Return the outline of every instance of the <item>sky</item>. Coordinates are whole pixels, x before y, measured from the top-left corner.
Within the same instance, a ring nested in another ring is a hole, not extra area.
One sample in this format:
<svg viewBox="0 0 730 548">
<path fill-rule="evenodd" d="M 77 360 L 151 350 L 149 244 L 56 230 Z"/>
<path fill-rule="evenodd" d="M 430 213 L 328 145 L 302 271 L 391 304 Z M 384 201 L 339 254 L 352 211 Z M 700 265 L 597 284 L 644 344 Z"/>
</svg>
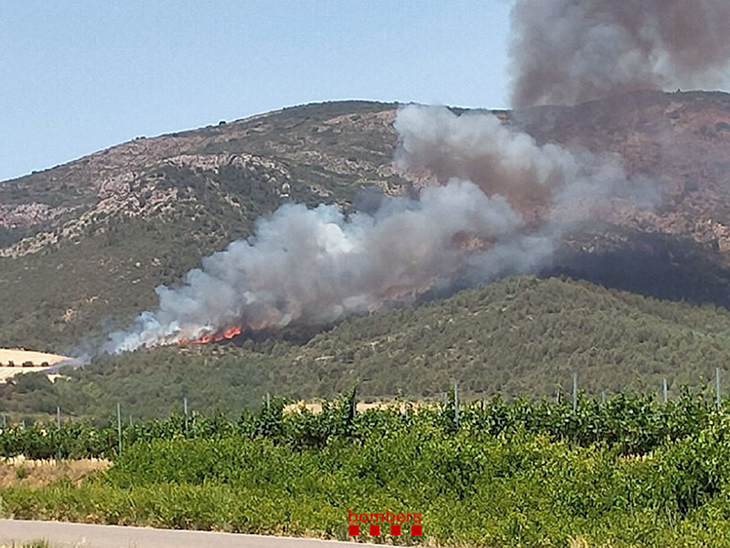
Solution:
<svg viewBox="0 0 730 548">
<path fill-rule="evenodd" d="M 0 0 L 0 181 L 48 168 L 141 136 L 151 136 L 210 125 L 297 104 L 346 99 L 431 103 L 470 107 L 502 108 L 508 105 L 507 46 L 511 0 L 210 0 L 203 2 L 189 0 Z"/>
</svg>

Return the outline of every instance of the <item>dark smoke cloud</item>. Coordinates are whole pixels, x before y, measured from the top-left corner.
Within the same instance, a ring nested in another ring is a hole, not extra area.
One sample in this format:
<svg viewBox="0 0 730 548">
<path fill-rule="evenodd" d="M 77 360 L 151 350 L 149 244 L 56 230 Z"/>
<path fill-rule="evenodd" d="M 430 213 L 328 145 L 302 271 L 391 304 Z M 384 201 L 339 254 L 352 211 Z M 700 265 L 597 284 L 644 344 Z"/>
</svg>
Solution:
<svg viewBox="0 0 730 548">
<path fill-rule="evenodd" d="M 141 314 L 128 330 L 112 334 L 104 350 L 114 352 L 194 340 L 238 326 L 254 330 L 298 323 L 321 324 L 355 313 L 374 310 L 390 302 L 407 302 L 431 290 L 484 282 L 502 275 L 535 271 L 549 261 L 560 237 L 570 225 L 563 212 L 569 211 L 571 220 L 586 218 L 594 205 L 627 189 L 643 189 L 643 185 L 627 178 L 618 157 L 551 145 L 539 145 L 529 135 L 510 129 L 491 113 L 457 115 L 442 107 L 411 106 L 399 110 L 395 125 L 400 141 L 396 164 L 403 170 L 427 172 L 433 184 L 422 189 L 417 197 L 369 199 L 366 210 L 346 216 L 335 205 L 320 205 L 312 210 L 301 204 L 285 204 L 272 214 L 258 220 L 254 235 L 204 259 L 201 269 L 190 270 L 181 286 L 171 288 L 159 286 L 159 309 Z"/>
<path fill-rule="evenodd" d="M 571 105 L 620 93 L 644 89 L 711 88 L 725 84 L 730 57 L 730 0 L 517 0 L 512 13 L 511 69 L 513 80 L 512 104 L 516 107 L 550 104 Z"/>
</svg>

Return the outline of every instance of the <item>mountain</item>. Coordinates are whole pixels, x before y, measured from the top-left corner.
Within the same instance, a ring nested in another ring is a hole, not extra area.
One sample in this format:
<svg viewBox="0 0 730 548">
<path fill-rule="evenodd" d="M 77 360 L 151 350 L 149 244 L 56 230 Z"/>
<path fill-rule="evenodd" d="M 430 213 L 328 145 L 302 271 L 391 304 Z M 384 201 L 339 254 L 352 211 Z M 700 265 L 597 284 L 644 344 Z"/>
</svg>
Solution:
<svg viewBox="0 0 730 548">
<path fill-rule="evenodd" d="M 614 153 L 620 156 L 629 175 L 646 177 L 656 182 L 662 195 L 660 206 L 654 211 L 608 209 L 596 225 L 566 244 L 566 249 L 550 271 L 587 279 L 606 285 L 663 298 L 730 305 L 728 258 L 730 250 L 730 163 L 726 155 L 730 145 L 730 95 L 718 92 L 665 93 L 654 91 L 644 91 L 570 107 L 541 107 L 513 113 L 513 121 L 539 141 L 582 146 L 594 151 Z"/>
<path fill-rule="evenodd" d="M 396 140 L 391 127 L 395 106 L 375 103 L 347 102 L 299 107 L 194 131 L 147 139 L 140 138 L 64 165 L 0 184 L 0 299 L 4 303 L 0 320 L 0 346 L 24 346 L 39 349 L 66 349 L 105 327 L 125 325 L 136 313 L 155 305 L 157 284 L 178 282 L 184 273 L 199 264 L 200 258 L 226 246 L 232 240 L 250 235 L 254 220 L 289 200 L 313 205 L 322 202 L 351 203 L 358 188 L 372 186 L 398 192 L 405 184 L 390 165 Z"/>
<path fill-rule="evenodd" d="M 296 399 L 332 396 L 345 392 L 360 380 L 359 394 L 364 400 L 403 397 L 436 400 L 456 381 L 464 399 L 500 394 L 510 397 L 522 395 L 555 397 L 556 391 L 569 398 L 573 373 L 577 373 L 580 389 L 592 397 L 627 392 L 658 394 L 666 377 L 672 398 L 685 386 L 708 390 L 713 384 L 716 366 L 727 374 L 730 349 L 730 312 L 723 308 L 668 302 L 603 288 L 581 281 L 523 277 L 504 279 L 482 287 L 462 291 L 449 298 L 348 319 L 304 342 L 285 330 L 267 337 L 239 339 L 239 344 L 214 344 L 159 348 L 97 359 L 85 368 L 72 371 L 52 382 L 42 375 L 24 375 L 0 387 L 0 409 L 15 418 L 54 414 L 59 405 L 64 415 L 89 416 L 103 420 L 112 417 L 119 401 L 127 417 L 161 417 L 180 410 L 185 397 L 193 410 L 211 413 L 217 409 L 231 413 L 258 406 L 267 392 Z"/>
<path fill-rule="evenodd" d="M 357 206 L 360 190 L 375 186 L 390 194 L 409 194 L 429 180 L 397 172 L 392 163 L 397 143 L 392 125 L 397 105 L 365 102 L 339 102 L 296 107 L 191 131 L 151 138 L 142 137 L 55 168 L 0 184 L 0 298 L 4 306 L 0 321 L 0 346 L 21 346 L 57 352 L 77 349 L 112 327 L 125 326 L 138 312 L 156 306 L 155 286 L 175 283 L 204 256 L 224 248 L 231 240 L 251 235 L 254 219 L 288 201 L 340 204 L 346 210 Z M 594 151 L 620 154 L 629 173 L 656 180 L 664 197 L 655 212 L 609 210 L 589 227 L 565 240 L 553 266 L 544 274 L 565 274 L 658 297 L 730 305 L 730 166 L 726 152 L 730 143 L 730 94 L 703 92 L 679 93 L 641 92 L 573 107 L 548 107 L 496 113 L 504 122 L 529 133 L 539 142 L 579 145 Z"/>
</svg>

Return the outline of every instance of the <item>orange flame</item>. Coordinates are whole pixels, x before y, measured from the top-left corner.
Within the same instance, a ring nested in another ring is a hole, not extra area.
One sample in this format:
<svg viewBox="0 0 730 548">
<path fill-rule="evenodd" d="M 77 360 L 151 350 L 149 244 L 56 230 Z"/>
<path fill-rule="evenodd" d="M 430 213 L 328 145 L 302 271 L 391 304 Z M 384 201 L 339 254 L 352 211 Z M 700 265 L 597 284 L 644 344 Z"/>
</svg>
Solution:
<svg viewBox="0 0 730 548">
<path fill-rule="evenodd" d="M 242 333 L 243 329 L 241 326 L 235 326 L 226 329 L 222 332 L 212 333 L 207 334 L 195 340 L 184 340 L 180 342 L 183 344 L 206 344 L 231 339 Z"/>
</svg>

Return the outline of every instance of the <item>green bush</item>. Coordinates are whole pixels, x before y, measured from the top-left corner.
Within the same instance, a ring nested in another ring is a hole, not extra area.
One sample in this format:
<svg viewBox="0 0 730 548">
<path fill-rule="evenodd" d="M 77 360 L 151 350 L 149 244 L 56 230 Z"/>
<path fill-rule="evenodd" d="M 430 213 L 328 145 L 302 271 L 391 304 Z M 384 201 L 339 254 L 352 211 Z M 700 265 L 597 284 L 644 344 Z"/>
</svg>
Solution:
<svg viewBox="0 0 730 548">
<path fill-rule="evenodd" d="M 269 534 L 310 535 L 347 539 L 347 512 L 419 512 L 423 515 L 424 537 L 402 537 L 399 542 L 462 546 L 565 546 L 576 538 L 600 546 L 730 546 L 730 435 L 730 414 L 688 393 L 675 403 L 663 404 L 644 398 L 617 398 L 603 405 L 581 398 L 577 410 L 563 403 L 493 400 L 461 406 L 457 424 L 453 399 L 438 407 L 399 405 L 353 414 L 354 391 L 333 402 L 326 402 L 320 415 L 304 410 L 284 414 L 281 401 L 274 398 L 257 414 L 246 413 L 237 421 L 194 414 L 186 424 L 183 416 L 125 427 L 123 453 L 117 454 L 113 429 L 96 430 L 89 426 L 71 425 L 53 433 L 33 427 L 33 439 L 11 430 L 19 443 L 36 442 L 40 452 L 59 449 L 48 442 L 78 438 L 59 447 L 88 452 L 92 439 L 105 441 L 103 452 L 115 458 L 113 467 L 77 486 L 65 481 L 39 489 L 14 486 L 1 491 L 3 514 L 18 518 L 57 519 Z M 712 537 L 704 525 L 711 524 L 718 532 Z"/>
</svg>

